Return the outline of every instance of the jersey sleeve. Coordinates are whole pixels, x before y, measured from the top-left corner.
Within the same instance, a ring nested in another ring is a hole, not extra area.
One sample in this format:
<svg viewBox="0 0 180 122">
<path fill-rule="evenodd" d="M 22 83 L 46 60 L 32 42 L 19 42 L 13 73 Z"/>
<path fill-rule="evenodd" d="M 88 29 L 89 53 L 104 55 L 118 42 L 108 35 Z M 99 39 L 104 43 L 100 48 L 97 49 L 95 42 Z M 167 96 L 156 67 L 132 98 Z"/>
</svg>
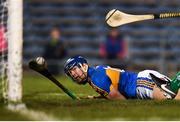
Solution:
<svg viewBox="0 0 180 122">
<path fill-rule="evenodd" d="M 95 88 L 95 91 L 104 96 L 107 96 L 109 94 L 110 90 L 111 83 L 110 79 L 106 76 L 104 78 L 104 76 L 101 78 L 96 78 L 96 80 L 93 80 L 95 81 L 89 83 L 93 88 L 94 90 Z"/>
<path fill-rule="evenodd" d="M 106 75 L 105 71 L 104 66 L 100 66 L 96 67 L 96 73 L 94 73 L 94 74 L 91 78 L 92 82 L 91 80 L 90 84 L 93 88 L 94 90 L 95 88 L 95 91 L 104 96 L 107 96 L 108 95 L 110 91 L 111 81 L 107 75 Z"/>
</svg>

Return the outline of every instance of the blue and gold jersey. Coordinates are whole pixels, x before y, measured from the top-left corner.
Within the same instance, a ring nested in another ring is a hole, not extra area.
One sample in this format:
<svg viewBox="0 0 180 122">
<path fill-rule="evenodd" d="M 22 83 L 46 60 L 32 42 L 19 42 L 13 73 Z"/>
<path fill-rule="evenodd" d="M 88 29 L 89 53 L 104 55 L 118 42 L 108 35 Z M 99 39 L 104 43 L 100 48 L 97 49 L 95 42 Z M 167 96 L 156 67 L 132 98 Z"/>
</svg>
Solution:
<svg viewBox="0 0 180 122">
<path fill-rule="evenodd" d="M 94 67 L 89 67 L 88 71 L 89 83 L 98 93 L 104 96 L 107 96 L 114 87 L 116 89 L 127 98 L 136 98 L 136 84 L 137 74 L 132 72 L 126 72 L 126 71 L 113 68 L 112 68 L 108 66 L 98 66 Z"/>
</svg>

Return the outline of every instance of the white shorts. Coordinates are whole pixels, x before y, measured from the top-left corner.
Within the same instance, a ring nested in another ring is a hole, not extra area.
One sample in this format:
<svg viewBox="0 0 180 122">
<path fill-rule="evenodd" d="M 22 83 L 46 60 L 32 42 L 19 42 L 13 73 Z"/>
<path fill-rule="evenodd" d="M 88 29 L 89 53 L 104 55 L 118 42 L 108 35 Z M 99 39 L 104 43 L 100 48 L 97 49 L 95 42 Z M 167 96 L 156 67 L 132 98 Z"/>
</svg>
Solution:
<svg viewBox="0 0 180 122">
<path fill-rule="evenodd" d="M 163 75 L 156 71 L 152 70 L 145 70 L 140 72 L 139 72 L 137 76 L 137 86 L 136 90 L 137 94 L 137 98 L 142 99 L 153 99 L 153 88 L 155 84 L 151 77 L 149 73 L 151 73 L 160 78 L 167 78 L 169 79 L 167 76 Z"/>
</svg>

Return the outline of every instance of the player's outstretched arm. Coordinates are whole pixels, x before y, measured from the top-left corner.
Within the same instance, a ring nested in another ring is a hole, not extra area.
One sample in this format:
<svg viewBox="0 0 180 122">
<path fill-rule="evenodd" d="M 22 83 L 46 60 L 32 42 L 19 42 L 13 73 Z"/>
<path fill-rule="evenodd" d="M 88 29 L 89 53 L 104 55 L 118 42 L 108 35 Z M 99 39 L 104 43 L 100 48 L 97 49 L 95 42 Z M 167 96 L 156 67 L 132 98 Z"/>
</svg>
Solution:
<svg viewBox="0 0 180 122">
<path fill-rule="evenodd" d="M 114 100 L 122 100 L 126 99 L 117 89 L 113 88 L 112 88 L 110 92 L 107 96 L 107 99 Z"/>
</svg>

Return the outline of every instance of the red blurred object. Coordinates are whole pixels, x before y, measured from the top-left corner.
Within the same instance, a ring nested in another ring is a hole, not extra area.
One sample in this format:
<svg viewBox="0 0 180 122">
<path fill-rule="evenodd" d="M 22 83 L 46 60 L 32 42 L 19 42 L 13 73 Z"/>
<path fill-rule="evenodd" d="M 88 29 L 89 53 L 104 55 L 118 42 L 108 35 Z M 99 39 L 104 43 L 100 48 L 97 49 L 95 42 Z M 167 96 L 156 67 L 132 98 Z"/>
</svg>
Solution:
<svg viewBox="0 0 180 122">
<path fill-rule="evenodd" d="M 2 53 L 6 51 L 7 49 L 7 40 L 5 34 L 5 29 L 1 24 L 0 29 L 0 53 Z"/>
</svg>

